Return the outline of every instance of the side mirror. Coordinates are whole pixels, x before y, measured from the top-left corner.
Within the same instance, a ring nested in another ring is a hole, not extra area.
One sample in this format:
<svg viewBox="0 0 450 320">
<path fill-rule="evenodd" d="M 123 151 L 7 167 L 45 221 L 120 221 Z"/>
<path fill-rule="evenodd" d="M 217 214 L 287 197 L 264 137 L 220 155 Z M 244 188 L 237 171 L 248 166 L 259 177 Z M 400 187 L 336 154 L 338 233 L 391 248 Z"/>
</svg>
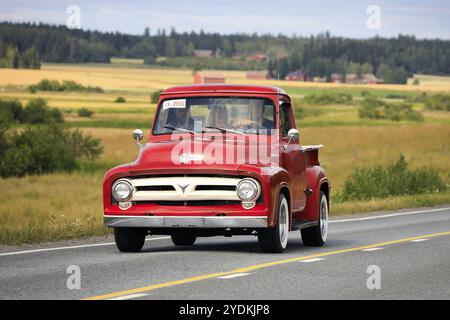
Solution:
<svg viewBox="0 0 450 320">
<path fill-rule="evenodd" d="M 300 135 L 299 131 L 297 129 L 293 128 L 288 131 L 288 136 L 290 139 L 290 140 L 294 139 L 298 139 Z"/>
<path fill-rule="evenodd" d="M 293 128 L 288 131 L 288 136 L 289 140 L 288 140 L 287 144 L 284 145 L 283 148 L 284 149 L 286 150 L 288 146 L 293 139 L 298 139 L 300 135 L 299 131 L 297 129 Z"/>
<path fill-rule="evenodd" d="M 140 129 L 135 129 L 133 132 L 133 137 L 136 141 L 138 148 L 138 150 L 139 152 L 142 147 L 142 145 L 140 141 L 143 139 L 144 135 L 143 131 Z"/>
<path fill-rule="evenodd" d="M 139 141 L 143 139 L 144 134 L 142 130 L 140 129 L 135 129 L 133 132 L 133 137 L 136 141 L 140 142 Z"/>
</svg>

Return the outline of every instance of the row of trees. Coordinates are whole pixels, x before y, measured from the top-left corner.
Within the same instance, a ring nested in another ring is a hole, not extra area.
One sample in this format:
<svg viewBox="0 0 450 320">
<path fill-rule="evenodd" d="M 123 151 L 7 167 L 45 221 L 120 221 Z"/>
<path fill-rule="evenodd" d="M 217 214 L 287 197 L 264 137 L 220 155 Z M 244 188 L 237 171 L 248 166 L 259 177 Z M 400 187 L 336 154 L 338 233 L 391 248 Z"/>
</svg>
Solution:
<svg viewBox="0 0 450 320">
<path fill-rule="evenodd" d="M 289 50 L 290 54 L 284 57 L 269 62 L 269 70 L 273 75 L 279 74 L 282 79 L 289 71 L 300 69 L 313 76 L 328 77 L 333 73 L 354 73 L 359 74 L 372 73 L 382 78 L 389 83 L 404 83 L 407 77 L 414 73 L 435 74 L 450 74 L 450 40 L 419 40 L 412 36 L 404 36 L 400 35 L 396 38 L 387 39 L 378 37 L 362 40 L 348 39 L 337 37 L 332 37 L 327 33 L 316 37 L 311 37 L 307 39 L 298 39 Z"/>
<path fill-rule="evenodd" d="M 402 82 L 406 76 L 413 73 L 450 74 L 450 40 L 418 39 L 412 36 L 400 36 L 392 38 L 351 39 L 331 36 L 328 32 L 317 36 L 306 37 L 296 36 L 244 34 L 225 35 L 201 32 L 180 33 L 173 30 L 167 33 L 163 30 L 159 30 L 154 34 L 147 28 L 141 36 L 118 33 L 107 33 L 85 30 L 70 30 L 63 26 L 24 23 L 20 24 L 0 22 L 0 46 L 14 48 L 21 54 L 34 49 L 43 61 L 54 62 L 109 62 L 111 57 L 142 58 L 148 63 L 155 63 L 157 57 L 163 56 L 171 58 L 193 56 L 195 49 L 219 50 L 223 57 L 244 56 L 259 53 L 267 55 L 270 59 L 266 66 L 274 75 L 279 74 L 281 78 L 290 71 L 301 69 L 313 76 L 327 77 L 332 73 L 349 73 L 352 69 L 356 73 L 374 73 L 384 77 L 387 82 Z M 0 56 L 5 57 L 5 52 Z"/>
<path fill-rule="evenodd" d="M 38 53 L 35 47 L 26 48 L 23 52 L 20 52 L 16 46 L 12 45 L 7 45 L 0 41 L 0 67 L 15 68 L 35 69 L 39 69 L 41 65 L 40 58 Z"/>
</svg>

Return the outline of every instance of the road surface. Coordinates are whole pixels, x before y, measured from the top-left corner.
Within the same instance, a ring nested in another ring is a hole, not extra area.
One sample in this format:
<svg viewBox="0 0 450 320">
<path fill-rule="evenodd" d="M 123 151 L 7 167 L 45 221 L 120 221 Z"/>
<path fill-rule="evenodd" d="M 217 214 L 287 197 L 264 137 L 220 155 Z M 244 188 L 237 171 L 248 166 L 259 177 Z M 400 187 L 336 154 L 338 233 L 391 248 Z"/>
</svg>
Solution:
<svg viewBox="0 0 450 320">
<path fill-rule="evenodd" d="M 121 253 L 110 243 L 22 251 L 0 252 L 0 299 L 218 299 L 450 299 L 450 206 L 411 210 L 361 215 L 335 220 L 330 223 L 328 241 L 324 247 L 314 248 L 303 246 L 299 231 L 291 232 L 287 250 L 282 254 L 268 254 L 260 252 L 256 237 L 248 236 L 200 238 L 194 247 L 175 247 L 168 237 L 149 237 L 141 253 Z M 80 282 L 76 281 L 77 267 L 80 272 Z"/>
</svg>

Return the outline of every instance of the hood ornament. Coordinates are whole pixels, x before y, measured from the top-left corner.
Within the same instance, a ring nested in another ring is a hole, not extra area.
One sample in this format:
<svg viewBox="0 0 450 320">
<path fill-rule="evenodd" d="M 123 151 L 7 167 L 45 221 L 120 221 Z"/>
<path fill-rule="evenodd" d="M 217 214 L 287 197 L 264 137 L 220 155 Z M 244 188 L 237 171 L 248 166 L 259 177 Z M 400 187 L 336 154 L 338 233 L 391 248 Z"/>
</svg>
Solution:
<svg viewBox="0 0 450 320">
<path fill-rule="evenodd" d="M 186 189 L 189 185 L 190 184 L 178 184 L 178 185 L 181 189 L 183 194 L 184 194 Z"/>
</svg>

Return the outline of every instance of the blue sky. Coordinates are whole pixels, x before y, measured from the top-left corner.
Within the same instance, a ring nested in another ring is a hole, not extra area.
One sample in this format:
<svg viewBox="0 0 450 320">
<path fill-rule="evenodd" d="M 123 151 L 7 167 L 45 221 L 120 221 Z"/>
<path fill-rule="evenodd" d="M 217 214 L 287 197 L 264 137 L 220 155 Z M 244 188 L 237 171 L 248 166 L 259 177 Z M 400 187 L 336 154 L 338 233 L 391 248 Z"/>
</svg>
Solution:
<svg viewBox="0 0 450 320">
<path fill-rule="evenodd" d="M 0 21 L 11 21 L 20 22 L 31 21 L 65 25 L 68 17 L 66 10 L 69 5 L 78 5 L 81 11 L 81 28 L 86 29 L 108 31 L 117 31 L 133 34 L 142 34 L 145 27 L 149 27 L 154 34 L 158 28 L 169 30 L 172 26 L 178 31 L 197 31 L 201 30 L 226 34 L 239 32 L 264 34 L 265 33 L 292 35 L 310 35 L 329 30 L 332 35 L 359 38 L 366 38 L 378 35 L 386 37 L 396 36 L 400 33 L 414 35 L 419 38 L 437 38 L 450 39 L 450 0 L 431 0 L 427 1 L 409 0 L 367 0 L 333 0 L 304 1 L 282 0 L 270 1 L 240 0 L 218 1 L 214 0 L 184 1 L 177 0 L 153 1 L 127 0 L 129 1 L 63 0 L 58 1 L 48 0 L 32 1 L 22 0 L 8 1 L 0 0 Z M 370 5 L 379 6 L 381 14 L 380 29 L 370 29 L 365 25 L 369 16 L 366 11 Z"/>
</svg>

